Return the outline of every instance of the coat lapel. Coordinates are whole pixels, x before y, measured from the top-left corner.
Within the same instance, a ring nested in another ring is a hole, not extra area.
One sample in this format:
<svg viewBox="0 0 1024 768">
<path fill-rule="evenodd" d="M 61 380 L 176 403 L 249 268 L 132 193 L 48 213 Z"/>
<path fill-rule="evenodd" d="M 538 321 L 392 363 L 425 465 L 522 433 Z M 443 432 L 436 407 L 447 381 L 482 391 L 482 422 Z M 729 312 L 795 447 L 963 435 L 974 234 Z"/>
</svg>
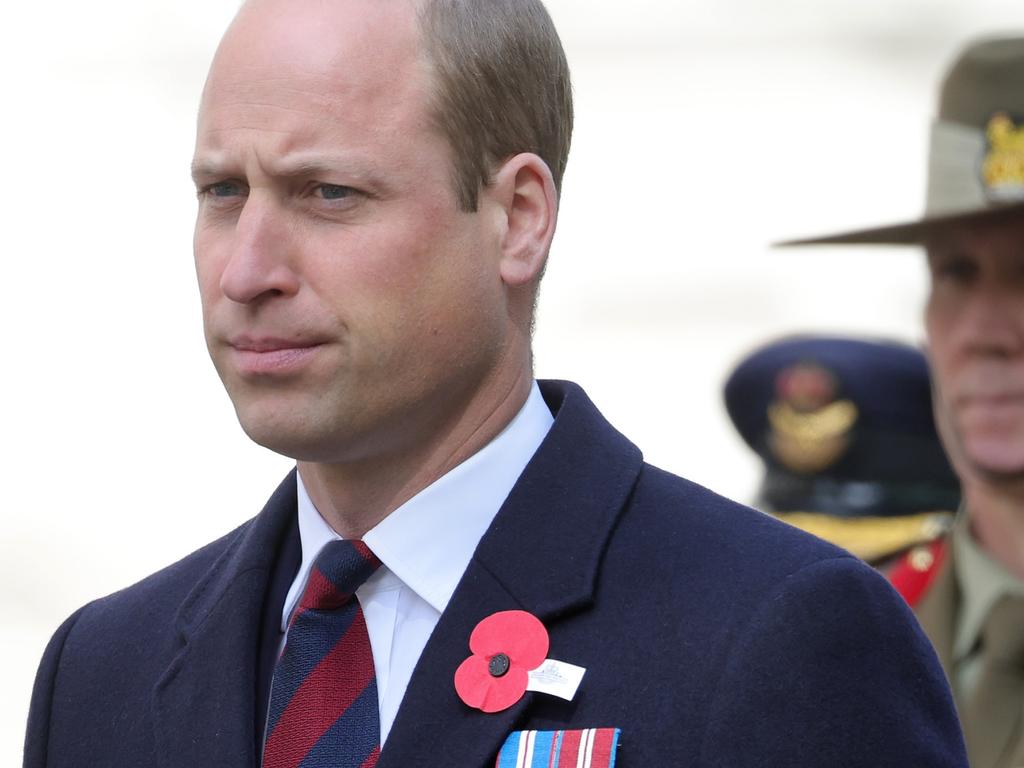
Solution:
<svg viewBox="0 0 1024 768">
<path fill-rule="evenodd" d="M 294 470 L 281 484 L 258 517 L 231 535 L 234 539 L 183 603 L 176 620 L 182 646 L 154 690 L 153 703 L 157 752 L 162 768 L 208 766 L 248 768 L 257 764 L 254 748 L 255 691 L 259 646 L 259 630 L 268 579 L 282 531 L 295 514 L 296 486 Z"/>
<path fill-rule="evenodd" d="M 377 768 L 410 768 L 441 765 L 480 766 L 491 764 L 509 732 L 525 720 L 535 693 L 527 693 L 519 703 L 501 713 L 487 714 L 469 708 L 457 697 L 453 682 L 454 671 L 469 654 L 468 637 L 479 621 L 500 610 L 521 609 L 535 614 L 551 630 L 564 615 L 586 609 L 592 601 L 602 555 L 620 513 L 638 477 L 643 462 L 639 450 L 614 429 L 601 416 L 580 388 L 566 382 L 541 382 L 542 393 L 556 417 L 553 426 L 479 544 L 471 562 L 419 660 Z M 563 649 L 552 649 L 555 658 Z"/>
</svg>

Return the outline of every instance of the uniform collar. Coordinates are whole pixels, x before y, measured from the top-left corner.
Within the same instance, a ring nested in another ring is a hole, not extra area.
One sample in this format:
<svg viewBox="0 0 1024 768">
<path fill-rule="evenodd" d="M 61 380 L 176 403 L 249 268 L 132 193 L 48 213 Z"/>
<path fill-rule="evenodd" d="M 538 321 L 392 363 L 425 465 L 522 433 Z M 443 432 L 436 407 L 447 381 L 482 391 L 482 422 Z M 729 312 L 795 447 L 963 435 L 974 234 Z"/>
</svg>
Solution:
<svg viewBox="0 0 1024 768">
<path fill-rule="evenodd" d="M 478 544 L 525 467 L 550 429 L 553 419 L 535 381 L 525 404 L 504 430 L 482 449 L 411 498 L 364 535 L 363 540 L 388 570 L 373 579 L 387 579 L 390 572 L 440 613 L 444 611 Z M 315 559 L 324 545 L 340 536 L 319 515 L 299 476 L 297 485 L 299 530 L 302 549 L 302 564 L 286 600 L 282 615 L 282 632 L 303 588 Z"/>
</svg>

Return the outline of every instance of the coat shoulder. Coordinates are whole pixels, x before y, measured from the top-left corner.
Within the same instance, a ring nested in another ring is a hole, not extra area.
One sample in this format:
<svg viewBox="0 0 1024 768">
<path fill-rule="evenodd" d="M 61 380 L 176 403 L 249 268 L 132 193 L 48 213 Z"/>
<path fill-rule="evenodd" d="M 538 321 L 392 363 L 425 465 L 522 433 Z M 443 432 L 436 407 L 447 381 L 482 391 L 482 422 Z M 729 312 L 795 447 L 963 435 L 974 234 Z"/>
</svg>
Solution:
<svg viewBox="0 0 1024 768">
<path fill-rule="evenodd" d="M 670 543 L 676 552 L 675 562 L 700 561 L 705 569 L 741 574 L 756 574 L 759 582 L 772 572 L 783 576 L 818 561 L 840 558 L 860 563 L 847 552 L 764 513 L 724 497 L 700 485 L 645 463 L 642 469 L 622 523 L 628 529 L 630 540 Z"/>
<path fill-rule="evenodd" d="M 94 626 L 100 631 L 109 635 L 110 630 L 123 625 L 138 634 L 139 627 L 165 625 L 175 616 L 178 609 L 193 591 L 200 588 L 204 579 L 219 561 L 228 557 L 238 545 L 253 521 L 249 521 L 227 534 L 146 577 L 138 582 L 88 604 L 77 615 L 75 634 L 86 632 Z"/>
<path fill-rule="evenodd" d="M 92 748 L 108 753 L 114 748 L 104 740 L 111 727 L 118 733 L 117 750 L 150 749 L 152 733 L 147 717 L 151 692 L 182 641 L 176 627 L 182 605 L 200 589 L 217 562 L 231 554 L 247 528 L 243 526 L 131 586 L 91 602 L 74 612 L 54 634 L 42 655 L 34 685 L 25 742 L 24 765 L 28 768 L 80 764 L 75 762 Z"/>
</svg>

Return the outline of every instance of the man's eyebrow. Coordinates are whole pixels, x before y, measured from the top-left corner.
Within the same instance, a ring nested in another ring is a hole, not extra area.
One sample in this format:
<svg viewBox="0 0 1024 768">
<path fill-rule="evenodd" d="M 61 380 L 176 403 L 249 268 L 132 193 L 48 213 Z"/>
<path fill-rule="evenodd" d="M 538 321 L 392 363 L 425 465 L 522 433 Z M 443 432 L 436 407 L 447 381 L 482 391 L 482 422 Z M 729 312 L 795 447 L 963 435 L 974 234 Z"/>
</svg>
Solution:
<svg viewBox="0 0 1024 768">
<path fill-rule="evenodd" d="M 350 155 L 318 155 L 287 157 L 275 162 L 267 164 L 267 172 L 276 177 L 289 178 L 320 175 L 342 171 L 349 177 L 357 181 L 374 181 L 376 177 L 369 164 L 357 157 Z M 191 175 L 193 179 L 206 178 L 222 176 L 228 173 L 226 164 L 214 159 L 204 159 L 196 158 L 191 165 Z"/>
<path fill-rule="evenodd" d="M 206 160 L 194 159 L 190 166 L 190 174 L 192 179 L 195 180 L 223 175 L 224 169 L 223 165 L 214 160 Z"/>
</svg>

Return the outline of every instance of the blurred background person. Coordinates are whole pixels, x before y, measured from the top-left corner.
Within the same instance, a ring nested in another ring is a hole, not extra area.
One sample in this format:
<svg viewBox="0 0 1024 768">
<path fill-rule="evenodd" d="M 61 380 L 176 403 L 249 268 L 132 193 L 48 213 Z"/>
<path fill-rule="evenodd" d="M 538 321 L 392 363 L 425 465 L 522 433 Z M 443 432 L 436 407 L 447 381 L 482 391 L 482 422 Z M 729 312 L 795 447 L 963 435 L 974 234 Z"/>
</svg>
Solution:
<svg viewBox="0 0 1024 768">
<path fill-rule="evenodd" d="M 725 384 L 724 395 L 729 417 L 744 440 L 763 462 L 765 472 L 753 506 L 844 548 L 884 571 L 901 555 L 913 552 L 908 561 L 923 571 L 932 565 L 929 544 L 947 533 L 960 500 L 959 485 L 940 444 L 934 424 L 928 366 L 923 353 L 908 345 L 890 341 L 808 335 L 785 337 L 758 348 L 738 363 Z"/>
<path fill-rule="evenodd" d="M 800 244 L 916 244 L 924 246 L 931 278 L 925 318 L 940 433 L 963 486 L 964 509 L 947 542 L 935 548 L 933 568 L 914 579 L 912 604 L 944 663 L 958 703 L 973 768 L 1016 768 L 1024 764 L 1024 37 L 990 37 L 970 42 L 952 64 L 941 84 L 937 116 L 931 131 L 925 216 L 911 222 L 802 240 Z"/>
</svg>

